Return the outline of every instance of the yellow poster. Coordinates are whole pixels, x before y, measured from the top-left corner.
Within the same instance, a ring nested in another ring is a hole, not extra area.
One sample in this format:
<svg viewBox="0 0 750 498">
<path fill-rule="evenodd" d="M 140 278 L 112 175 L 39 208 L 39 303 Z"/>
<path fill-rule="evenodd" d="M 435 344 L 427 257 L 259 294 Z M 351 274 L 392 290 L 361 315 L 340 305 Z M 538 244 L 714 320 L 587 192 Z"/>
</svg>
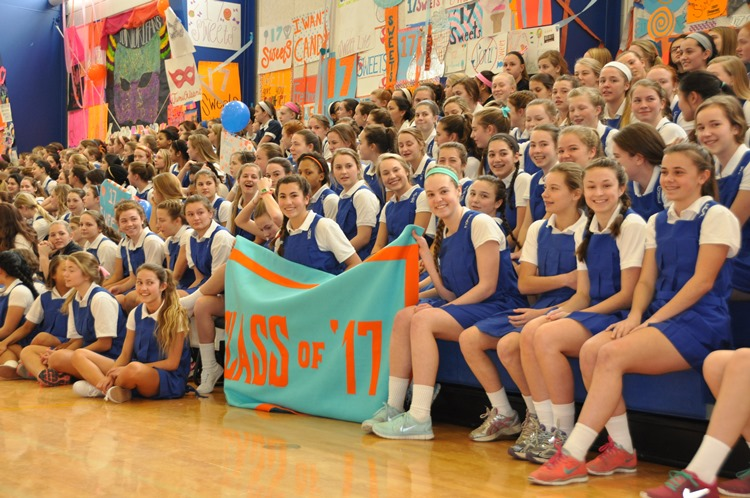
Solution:
<svg viewBox="0 0 750 498">
<path fill-rule="evenodd" d="M 106 140 L 108 119 L 108 104 L 104 103 L 90 107 L 84 110 L 88 113 L 88 133 L 87 138 L 91 139 L 96 138 L 102 140 Z"/>
<path fill-rule="evenodd" d="M 260 75 L 260 94 L 262 100 L 269 100 L 273 102 L 276 108 L 291 100 L 292 82 L 292 68 L 283 70 L 276 71 Z"/>
<path fill-rule="evenodd" d="M 230 63 L 217 71 L 216 68 L 222 63 L 218 62 L 198 61 L 198 72 L 202 85 L 202 99 L 200 103 L 201 115 L 201 120 L 207 120 L 220 118 L 222 109 L 225 102 L 242 99 L 240 86 L 239 67 L 237 63 Z"/>
<path fill-rule="evenodd" d="M 726 15 L 727 13 L 727 0 L 691 0 L 688 2 L 687 17 L 686 22 L 691 23 L 698 22 Z"/>
</svg>

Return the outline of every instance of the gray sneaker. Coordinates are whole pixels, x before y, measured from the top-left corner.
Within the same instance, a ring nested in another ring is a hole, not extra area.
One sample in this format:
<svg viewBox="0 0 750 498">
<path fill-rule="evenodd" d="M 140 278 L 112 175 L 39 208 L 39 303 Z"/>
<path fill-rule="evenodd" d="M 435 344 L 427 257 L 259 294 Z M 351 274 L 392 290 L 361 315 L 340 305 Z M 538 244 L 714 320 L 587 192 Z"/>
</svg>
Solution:
<svg viewBox="0 0 750 498">
<path fill-rule="evenodd" d="M 383 407 L 376 411 L 371 418 L 362 422 L 361 429 L 367 433 L 372 433 L 372 426 L 377 423 L 385 422 L 390 420 L 402 413 L 403 413 L 403 410 L 399 410 L 391 406 L 386 402 Z"/>
<path fill-rule="evenodd" d="M 469 438 L 478 442 L 488 442 L 506 439 L 513 439 L 521 432 L 522 428 L 517 412 L 513 411 L 512 416 L 504 416 L 498 413 L 497 408 L 488 409 L 481 417 L 485 420 L 479 427 L 470 433 Z"/>
<path fill-rule="evenodd" d="M 568 437 L 566 433 L 553 427 L 551 432 L 544 431 L 539 433 L 537 440 L 537 444 L 532 448 L 528 450 L 526 455 L 528 461 L 539 464 L 544 464 L 555 455 L 560 447 L 564 444 Z"/>
<path fill-rule="evenodd" d="M 522 426 L 522 431 L 515 444 L 508 449 L 508 454 L 520 460 L 526 460 L 526 454 L 529 448 L 533 446 L 536 440 L 537 434 L 540 430 L 540 426 L 539 421 L 536 415 L 532 414 L 527 411 L 525 420 Z"/>
</svg>

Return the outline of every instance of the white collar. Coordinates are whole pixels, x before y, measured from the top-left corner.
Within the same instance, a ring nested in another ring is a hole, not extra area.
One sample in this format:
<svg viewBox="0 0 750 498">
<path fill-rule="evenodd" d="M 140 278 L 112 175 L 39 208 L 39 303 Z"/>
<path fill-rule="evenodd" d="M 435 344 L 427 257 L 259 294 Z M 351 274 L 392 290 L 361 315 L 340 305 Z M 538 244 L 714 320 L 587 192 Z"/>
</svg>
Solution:
<svg viewBox="0 0 750 498">
<path fill-rule="evenodd" d="M 577 221 L 571 225 L 560 231 L 555 225 L 556 219 L 556 214 L 552 214 L 547 221 L 547 225 L 551 228 L 553 234 L 573 234 L 584 226 L 588 221 L 588 220 L 583 211 L 579 211 L 579 217 Z"/>
<path fill-rule="evenodd" d="M 159 313 L 164 305 L 164 301 L 163 300 L 161 304 L 154 313 L 148 313 L 146 305 L 144 303 L 141 307 L 142 309 L 141 314 L 141 318 L 151 318 L 155 321 L 158 321 L 158 317 Z"/>
<path fill-rule="evenodd" d="M 343 191 L 340 195 L 341 199 L 352 197 L 354 194 L 361 186 L 365 185 L 365 181 L 363 180 L 358 180 L 354 185 L 347 190 Z"/>
<path fill-rule="evenodd" d="M 399 202 L 403 200 L 409 199 L 412 194 L 419 186 L 417 185 L 413 185 L 400 197 L 399 197 L 394 193 L 391 199 L 394 203 Z"/>
<path fill-rule="evenodd" d="M 589 224 L 589 228 L 592 233 L 607 233 L 611 232 L 611 227 L 615 220 L 620 214 L 622 207 L 622 203 L 619 201 L 614 211 L 610 217 L 605 228 L 601 229 L 598 222 L 598 218 L 594 214 L 592 217 L 591 223 Z"/>
<path fill-rule="evenodd" d="M 667 220 L 669 223 L 673 223 L 679 220 L 685 220 L 689 221 L 694 219 L 700 212 L 706 202 L 713 200 L 712 196 L 702 196 L 693 202 L 678 215 L 675 210 L 674 203 L 667 209 Z"/>
<path fill-rule="evenodd" d="M 311 211 L 308 211 L 306 216 L 302 224 L 297 229 L 293 229 L 291 225 L 291 221 L 288 221 L 287 226 L 287 230 L 289 235 L 293 235 L 301 233 L 305 231 L 309 230 L 310 227 L 315 217 L 315 213 Z"/>
</svg>

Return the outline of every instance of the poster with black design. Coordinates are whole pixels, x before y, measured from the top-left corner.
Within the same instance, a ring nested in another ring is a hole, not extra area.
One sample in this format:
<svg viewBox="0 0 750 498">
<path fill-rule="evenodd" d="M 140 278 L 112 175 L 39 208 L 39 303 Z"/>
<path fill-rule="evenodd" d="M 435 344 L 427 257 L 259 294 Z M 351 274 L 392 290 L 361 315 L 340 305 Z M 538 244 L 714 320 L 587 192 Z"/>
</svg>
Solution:
<svg viewBox="0 0 750 498">
<path fill-rule="evenodd" d="M 124 29 L 109 37 L 107 53 L 107 85 L 106 92 L 110 113 L 110 121 L 116 131 L 119 127 L 166 122 L 170 90 L 164 63 L 170 56 L 167 28 L 161 17 L 156 16 L 137 28 Z"/>
<path fill-rule="evenodd" d="M 10 154 L 15 142 L 15 135 L 12 117 L 11 106 L 6 83 L 7 75 L 7 70 L 3 62 L 2 56 L 0 53 L 0 134 L 3 138 L 0 141 L 0 153 L 5 154 Z"/>
</svg>

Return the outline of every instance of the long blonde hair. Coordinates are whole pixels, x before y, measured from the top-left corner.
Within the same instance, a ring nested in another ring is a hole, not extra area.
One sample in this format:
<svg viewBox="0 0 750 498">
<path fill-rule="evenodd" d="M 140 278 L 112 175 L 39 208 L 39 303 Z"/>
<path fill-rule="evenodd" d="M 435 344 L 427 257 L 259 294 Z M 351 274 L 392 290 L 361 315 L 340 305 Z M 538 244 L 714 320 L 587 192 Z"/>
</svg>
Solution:
<svg viewBox="0 0 750 498">
<path fill-rule="evenodd" d="M 157 319 L 157 323 L 154 334 L 162 352 L 166 354 L 180 333 L 186 333 L 189 329 L 189 323 L 187 313 L 184 307 L 180 304 L 172 271 L 161 266 L 153 264 L 147 263 L 142 265 L 136 270 L 136 276 L 142 271 L 151 271 L 157 278 L 160 284 L 166 284 L 166 288 L 162 292 L 162 296 L 163 302 Z"/>
<path fill-rule="evenodd" d="M 98 260 L 91 254 L 85 251 L 78 251 L 66 256 L 57 256 L 63 258 L 63 262 L 70 262 L 76 265 L 87 278 L 94 284 L 101 284 L 103 278 Z M 75 291 L 69 294 L 64 303 L 61 309 L 63 314 L 70 314 L 70 305 L 74 298 L 77 292 Z"/>
<path fill-rule="evenodd" d="M 35 209 L 36 213 L 42 216 L 46 221 L 51 222 L 55 221 L 55 218 L 46 211 L 36 200 L 32 195 L 26 192 L 19 192 L 16 197 L 13 203 L 16 208 L 25 207 L 31 207 Z"/>
</svg>

